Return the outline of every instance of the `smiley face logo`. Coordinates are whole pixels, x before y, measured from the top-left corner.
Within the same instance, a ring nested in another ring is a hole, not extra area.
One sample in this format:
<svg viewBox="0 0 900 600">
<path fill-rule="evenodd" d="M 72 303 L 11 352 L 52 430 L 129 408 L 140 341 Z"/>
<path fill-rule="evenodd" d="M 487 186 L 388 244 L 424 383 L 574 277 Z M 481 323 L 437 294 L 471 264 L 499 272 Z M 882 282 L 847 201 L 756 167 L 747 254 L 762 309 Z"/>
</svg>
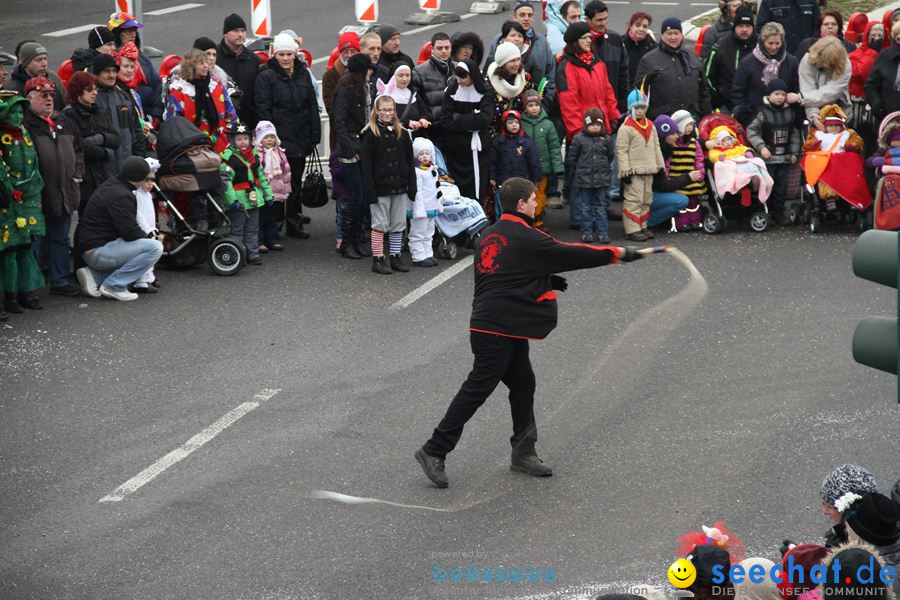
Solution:
<svg viewBox="0 0 900 600">
<path fill-rule="evenodd" d="M 674 562 L 669 568 L 667 573 L 670 583 L 677 588 L 686 588 L 692 584 L 696 578 L 696 570 L 693 564 L 687 560 L 682 558 Z"/>
</svg>

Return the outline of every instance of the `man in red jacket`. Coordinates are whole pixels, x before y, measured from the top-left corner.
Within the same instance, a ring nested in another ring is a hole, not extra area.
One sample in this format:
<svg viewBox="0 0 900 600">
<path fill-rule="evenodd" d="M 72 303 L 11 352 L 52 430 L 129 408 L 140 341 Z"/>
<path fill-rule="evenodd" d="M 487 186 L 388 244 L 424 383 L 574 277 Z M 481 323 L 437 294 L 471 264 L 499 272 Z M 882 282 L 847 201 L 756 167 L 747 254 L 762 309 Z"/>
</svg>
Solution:
<svg viewBox="0 0 900 600">
<path fill-rule="evenodd" d="M 535 448 L 537 435 L 533 409 L 535 377 L 529 358 L 529 340 L 544 339 L 557 325 L 556 290 L 566 291 L 567 281 L 555 273 L 606 265 L 620 261 L 629 262 L 642 257 L 635 247 L 598 246 L 560 242 L 533 226 L 533 218 L 537 203 L 532 182 L 521 178 L 510 178 L 501 186 L 500 197 L 503 214 L 498 222 L 484 231 L 475 248 L 475 291 L 470 326 L 470 343 L 474 356 L 474 366 L 429 440 L 414 454 L 427 476 L 439 488 L 446 488 L 445 457 L 457 445 L 465 425 L 501 381 L 508 386 L 513 425 L 511 469 L 535 476 L 551 476 L 553 469 L 538 458 Z"/>
</svg>

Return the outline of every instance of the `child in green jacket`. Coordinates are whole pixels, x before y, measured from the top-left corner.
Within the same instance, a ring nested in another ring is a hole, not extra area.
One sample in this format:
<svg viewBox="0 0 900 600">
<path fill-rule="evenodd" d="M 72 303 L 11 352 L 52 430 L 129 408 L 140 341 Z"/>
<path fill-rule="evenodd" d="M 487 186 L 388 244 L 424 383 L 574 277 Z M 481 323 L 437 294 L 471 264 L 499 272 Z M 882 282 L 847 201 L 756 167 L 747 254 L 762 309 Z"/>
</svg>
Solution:
<svg viewBox="0 0 900 600">
<path fill-rule="evenodd" d="M 233 145 L 227 148 L 222 154 L 223 163 L 220 167 L 226 182 L 225 201 L 227 214 L 231 222 L 232 234 L 235 238 L 242 240 L 247 252 L 248 264 L 255 265 L 263 264 L 260 257 L 258 236 L 260 208 L 265 205 L 270 207 L 274 201 L 274 196 L 266 177 L 255 148 L 251 145 L 251 134 L 245 125 L 239 124 L 230 131 Z"/>
<path fill-rule="evenodd" d="M 532 139 L 538 149 L 543 176 L 537 184 L 535 192 L 537 203 L 534 220 L 535 227 L 543 228 L 543 221 L 548 177 L 555 177 L 564 173 L 564 165 L 559 138 L 555 127 L 542 108 L 540 95 L 534 90 L 526 90 L 524 94 L 525 110 L 521 120 L 522 128 L 526 135 Z"/>
</svg>

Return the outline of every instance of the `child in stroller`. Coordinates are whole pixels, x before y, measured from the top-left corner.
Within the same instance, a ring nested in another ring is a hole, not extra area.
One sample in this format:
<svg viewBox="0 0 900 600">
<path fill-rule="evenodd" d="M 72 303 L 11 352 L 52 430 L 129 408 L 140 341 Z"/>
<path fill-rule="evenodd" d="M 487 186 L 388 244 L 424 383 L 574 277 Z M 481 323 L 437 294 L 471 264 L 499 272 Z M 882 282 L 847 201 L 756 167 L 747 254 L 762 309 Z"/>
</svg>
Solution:
<svg viewBox="0 0 900 600">
<path fill-rule="evenodd" d="M 900 110 L 886 116 L 880 125 L 878 135 L 878 151 L 865 162 L 868 166 L 876 169 L 876 173 L 880 175 L 876 187 L 874 210 L 874 227 L 879 230 L 900 231 Z"/>
<path fill-rule="evenodd" d="M 773 181 L 763 161 L 755 156 L 749 146 L 743 126 L 731 116 L 719 112 L 701 118 L 698 130 L 712 168 L 706 170 L 710 177 L 711 200 L 708 204 L 702 223 L 704 231 L 708 233 L 718 233 L 726 227 L 726 210 L 734 216 L 743 215 L 749 212 L 751 229 L 756 232 L 766 231 L 769 224 L 769 214 L 765 203 L 772 189 Z"/>
<path fill-rule="evenodd" d="M 221 197 L 223 184 L 220 174 L 221 157 L 212 149 L 210 138 L 184 117 L 174 116 L 163 122 L 159 129 L 157 149 L 160 164 L 154 189 L 160 200 L 159 228 L 164 249 L 163 260 L 165 264 L 187 268 L 205 260 L 213 271 L 220 275 L 232 275 L 237 273 L 245 264 L 245 251 L 242 244 L 231 237 L 231 224 L 216 198 Z M 210 214 L 213 218 L 211 228 Z"/>
<path fill-rule="evenodd" d="M 804 156 L 801 161 L 807 181 L 803 189 L 804 205 L 802 219 L 809 222 L 810 232 L 818 232 L 822 218 L 835 217 L 840 221 L 856 221 L 861 232 L 866 229 L 867 223 L 866 211 L 873 202 L 865 179 L 862 152 L 864 144 L 860 136 L 853 130 L 846 127 L 846 115 L 838 105 L 830 104 L 820 108 L 819 117 L 824 129 L 811 127 L 803 147 Z"/>
</svg>

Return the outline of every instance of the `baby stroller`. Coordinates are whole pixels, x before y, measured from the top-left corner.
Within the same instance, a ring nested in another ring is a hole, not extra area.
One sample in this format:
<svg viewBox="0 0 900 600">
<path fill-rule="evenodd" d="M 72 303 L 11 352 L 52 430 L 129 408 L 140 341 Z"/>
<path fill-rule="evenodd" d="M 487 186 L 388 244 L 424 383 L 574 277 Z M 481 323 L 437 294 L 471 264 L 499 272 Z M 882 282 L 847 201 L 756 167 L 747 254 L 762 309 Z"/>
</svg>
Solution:
<svg viewBox="0 0 900 600">
<path fill-rule="evenodd" d="M 698 133 L 710 168 L 706 169 L 710 191 L 707 202 L 700 202 L 703 211 L 702 226 L 705 233 L 712 234 L 719 233 L 725 230 L 728 218 L 749 218 L 750 227 L 755 232 L 765 232 L 771 222 L 766 204 L 760 201 L 758 196 L 749 184 L 737 192 L 720 195 L 715 181 L 714 166 L 709 160 L 709 152 L 706 145 L 714 129 L 721 126 L 727 127 L 735 133 L 738 143 L 749 146 L 744 128 L 734 117 L 723 113 L 715 113 L 703 117 L 698 124 Z"/>
<path fill-rule="evenodd" d="M 434 239 L 437 244 L 437 251 L 439 256 L 444 259 L 456 260 L 459 245 L 470 249 L 474 247 L 475 242 L 483 229 L 490 224 L 480 203 L 473 199 L 461 197 L 457 185 L 441 180 L 440 187 L 443 210 L 435 219 L 435 234 Z"/>
<path fill-rule="evenodd" d="M 154 186 L 157 195 L 165 205 L 158 217 L 164 250 L 163 263 L 179 267 L 191 267 L 205 260 L 214 273 L 225 276 L 237 274 L 245 264 L 246 252 L 241 242 L 231 237 L 231 222 L 213 195 L 223 187 L 219 170 L 222 158 L 212 150 L 210 139 L 191 122 L 179 115 L 163 121 L 158 134 L 157 151 L 161 165 L 157 173 L 157 182 Z M 213 222 L 207 220 L 207 210 L 213 211 Z M 187 206 L 188 218 L 182 214 Z"/>
<path fill-rule="evenodd" d="M 819 233 L 823 222 L 829 220 L 839 223 L 855 224 L 860 234 L 870 227 L 872 200 L 864 173 L 864 162 L 862 156 L 863 140 L 852 130 L 842 130 L 840 139 L 831 137 L 839 135 L 810 130 L 808 121 L 805 126 L 808 131 L 804 147 L 805 153 L 801 161 L 804 170 L 805 180 L 801 189 L 801 202 L 798 215 L 791 214 L 790 218 L 808 224 L 811 233 Z M 846 116 L 838 105 L 827 105 L 820 110 L 820 120 L 832 118 L 846 122 Z M 844 150 L 832 152 L 825 144 L 836 144 L 845 138 Z M 816 140 L 816 135 L 828 136 L 822 140 Z"/>
<path fill-rule="evenodd" d="M 892 146 L 897 139 L 900 128 L 900 111 L 888 114 L 881 122 L 878 133 L 878 150 L 866 163 L 875 168 L 878 176 L 873 213 L 874 227 L 879 230 L 900 231 L 900 147 Z"/>
</svg>

